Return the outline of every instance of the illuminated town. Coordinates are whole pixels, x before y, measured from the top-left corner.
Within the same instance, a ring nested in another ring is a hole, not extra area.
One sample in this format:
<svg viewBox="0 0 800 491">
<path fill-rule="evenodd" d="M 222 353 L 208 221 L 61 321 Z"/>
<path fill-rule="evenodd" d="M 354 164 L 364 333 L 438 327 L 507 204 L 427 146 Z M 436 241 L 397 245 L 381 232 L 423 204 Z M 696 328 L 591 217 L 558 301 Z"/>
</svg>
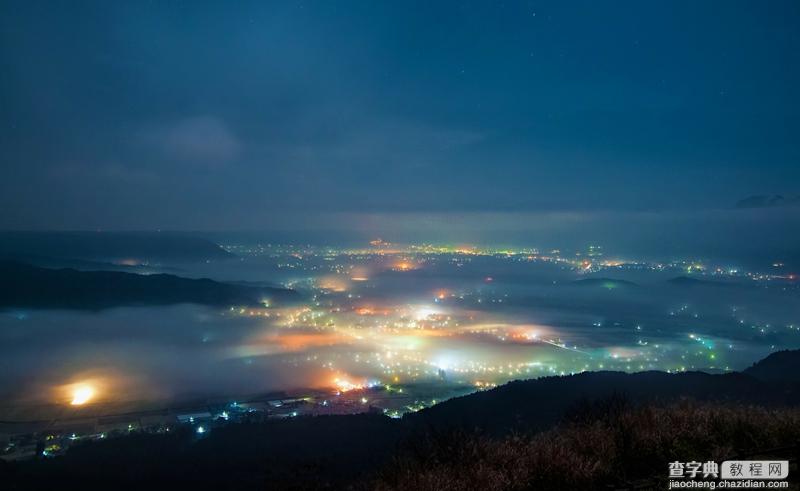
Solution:
<svg viewBox="0 0 800 491">
<path fill-rule="evenodd" d="M 207 396 L 178 398 L 179 390 L 150 375 L 162 368 L 156 365 L 134 374 L 123 362 L 102 369 L 90 364 L 99 354 L 91 351 L 61 383 L 48 389 L 49 399 L 37 397 L 2 407 L 5 431 L 12 435 L 5 458 L 21 458 L 37 451 L 56 456 L 76 441 L 140 431 L 163 432 L 180 425 L 192 425 L 200 435 L 230 420 L 294 417 L 308 415 L 378 412 L 396 418 L 447 399 L 490 388 L 514 380 L 606 370 L 630 372 L 653 370 L 726 372 L 741 369 L 772 351 L 800 346 L 800 318 L 791 318 L 799 285 L 794 275 L 777 262 L 767 271 L 755 271 L 699 259 L 654 262 L 617 257 L 597 245 L 572 253 L 550 250 L 433 245 L 396 245 L 377 239 L 360 248 L 224 244 L 240 267 L 253 268 L 302 294 L 296 302 L 281 303 L 265 297 L 259 307 L 234 305 L 221 309 L 204 309 L 200 337 L 195 341 L 212 354 L 216 368 L 264 389 L 262 393 L 207 391 Z M 202 395 L 208 366 L 182 380 Z M 219 266 L 229 270 L 230 263 L 198 265 L 197 276 L 210 275 Z M 243 330 L 235 340 L 224 339 L 214 325 Z M 158 271 L 158 265 L 140 265 L 145 273 Z M 36 313 L 16 313 L 29 324 Z M 268 381 L 277 372 L 281 382 Z"/>
</svg>

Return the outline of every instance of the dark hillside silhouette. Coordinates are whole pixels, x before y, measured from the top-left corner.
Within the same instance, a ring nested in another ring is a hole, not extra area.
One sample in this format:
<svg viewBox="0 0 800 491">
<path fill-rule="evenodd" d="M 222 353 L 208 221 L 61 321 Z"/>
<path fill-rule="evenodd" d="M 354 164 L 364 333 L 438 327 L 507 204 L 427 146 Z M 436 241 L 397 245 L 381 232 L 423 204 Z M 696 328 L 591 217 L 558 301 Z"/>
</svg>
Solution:
<svg viewBox="0 0 800 491">
<path fill-rule="evenodd" d="M 0 307 L 67 309 L 101 309 L 119 306 L 142 305 L 163 305 L 183 303 L 191 303 L 220 306 L 227 305 L 259 305 L 264 299 L 277 300 L 291 300 L 299 296 L 292 290 L 264 287 L 253 287 L 223 283 L 207 279 L 189 279 L 166 274 L 143 275 L 121 272 L 99 271 L 79 271 L 72 269 L 47 269 L 16 262 L 0 261 Z"/>
</svg>

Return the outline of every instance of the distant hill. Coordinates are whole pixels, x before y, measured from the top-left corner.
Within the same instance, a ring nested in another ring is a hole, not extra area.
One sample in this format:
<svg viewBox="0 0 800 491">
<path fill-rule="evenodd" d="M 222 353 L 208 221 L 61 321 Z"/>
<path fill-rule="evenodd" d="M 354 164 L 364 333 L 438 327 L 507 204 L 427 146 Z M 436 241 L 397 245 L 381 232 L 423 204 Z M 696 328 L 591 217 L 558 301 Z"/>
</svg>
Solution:
<svg viewBox="0 0 800 491">
<path fill-rule="evenodd" d="M 98 309 L 129 305 L 162 305 L 184 303 L 192 303 L 208 305 L 256 305 L 266 298 L 273 300 L 290 300 L 298 296 L 293 290 L 263 287 L 259 288 L 223 283 L 207 279 L 189 279 L 166 274 L 142 275 L 122 272 L 104 271 L 80 271 L 72 269 L 47 269 L 11 261 L 0 261 L 0 307 L 78 309 Z"/>
<path fill-rule="evenodd" d="M 628 288 L 639 287 L 636 283 L 629 281 L 602 277 L 604 278 L 590 278 L 578 280 L 571 282 L 569 285 L 589 287 L 600 287 L 608 289 L 621 288 Z"/>
<path fill-rule="evenodd" d="M 728 283 L 717 281 L 707 280 L 696 278 L 684 276 L 679 276 L 666 281 L 670 284 L 678 286 L 702 286 L 721 287 L 725 287 L 734 286 L 730 283 Z"/>
<path fill-rule="evenodd" d="M 743 373 L 763 381 L 772 382 L 787 382 L 798 381 L 800 378 L 800 357 L 797 350 L 786 350 L 773 353 L 766 358 L 756 363 L 752 366 L 746 369 Z"/>
<path fill-rule="evenodd" d="M 82 260 L 86 261 L 117 262 L 121 261 L 133 263 L 170 261 L 171 262 L 190 262 L 225 259 L 233 256 L 218 245 L 208 240 L 188 234 L 152 232 L 0 232 L 0 258 L 30 261 L 30 258 Z"/>
<path fill-rule="evenodd" d="M 790 197 L 786 197 L 779 195 L 759 195 L 755 196 L 751 196 L 741 200 L 736 203 L 736 208 L 763 208 L 789 206 L 800 206 L 800 196 Z"/>
</svg>

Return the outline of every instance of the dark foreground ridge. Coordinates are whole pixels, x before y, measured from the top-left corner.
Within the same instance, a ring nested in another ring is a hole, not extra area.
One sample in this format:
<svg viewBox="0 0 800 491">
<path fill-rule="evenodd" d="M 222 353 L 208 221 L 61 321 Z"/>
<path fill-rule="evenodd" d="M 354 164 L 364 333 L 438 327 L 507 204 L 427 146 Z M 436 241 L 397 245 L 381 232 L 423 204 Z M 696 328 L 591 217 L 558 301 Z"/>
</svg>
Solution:
<svg viewBox="0 0 800 491">
<path fill-rule="evenodd" d="M 800 361 L 800 351 L 786 351 L 773 354 L 742 373 L 722 374 L 645 372 L 634 374 L 604 372 L 513 382 L 492 390 L 458 398 L 394 421 L 379 414 L 304 417 L 282 420 L 264 420 L 224 425 L 201 437 L 184 425 L 167 434 L 140 434 L 77 445 L 61 457 L 0 464 L 0 480 L 8 490 L 49 489 L 431 489 L 634 489 L 646 486 L 666 490 L 667 463 L 677 460 L 718 460 L 759 456 L 793 460 L 795 480 L 800 434 L 800 372 L 791 369 Z M 791 375 L 774 378 L 781 371 Z"/>
<path fill-rule="evenodd" d="M 243 286 L 219 282 L 208 279 L 189 279 L 167 274 L 143 275 L 123 272 L 101 271 L 80 271 L 72 269 L 47 269 L 12 261 L 0 261 L 0 308 L 100 309 L 121 306 L 146 305 L 164 305 L 186 303 L 220 306 L 231 305 L 258 305 L 265 300 L 291 300 L 298 295 L 292 290 L 276 288 Z"/>
</svg>

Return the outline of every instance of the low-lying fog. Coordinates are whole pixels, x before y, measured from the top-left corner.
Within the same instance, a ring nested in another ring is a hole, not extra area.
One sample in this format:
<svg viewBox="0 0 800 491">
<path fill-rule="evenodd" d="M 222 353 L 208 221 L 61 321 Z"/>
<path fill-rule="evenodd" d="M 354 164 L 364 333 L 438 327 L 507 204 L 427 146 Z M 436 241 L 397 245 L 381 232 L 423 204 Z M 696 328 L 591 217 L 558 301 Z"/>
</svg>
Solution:
<svg viewBox="0 0 800 491">
<path fill-rule="evenodd" d="M 523 257 L 442 255 L 412 258 L 399 269 L 392 258 L 343 256 L 298 258 L 268 255 L 243 258 L 182 271 L 187 275 L 291 284 L 305 295 L 301 304 L 258 309 L 212 308 L 192 305 L 118 308 L 96 312 L 17 310 L 0 312 L 0 397 L 4 401 L 68 402 L 64 387 L 87 380 L 97 387 L 99 400 L 170 399 L 191 396 L 250 394 L 275 389 L 316 387 L 334 389 L 341 381 L 405 384 L 428 380 L 472 384 L 591 370 L 739 370 L 777 349 L 800 348 L 800 305 L 796 283 L 733 277 L 690 276 L 701 281 L 668 281 L 687 273 L 675 269 L 613 268 L 586 274 L 560 263 L 527 260 Z"/>
</svg>

